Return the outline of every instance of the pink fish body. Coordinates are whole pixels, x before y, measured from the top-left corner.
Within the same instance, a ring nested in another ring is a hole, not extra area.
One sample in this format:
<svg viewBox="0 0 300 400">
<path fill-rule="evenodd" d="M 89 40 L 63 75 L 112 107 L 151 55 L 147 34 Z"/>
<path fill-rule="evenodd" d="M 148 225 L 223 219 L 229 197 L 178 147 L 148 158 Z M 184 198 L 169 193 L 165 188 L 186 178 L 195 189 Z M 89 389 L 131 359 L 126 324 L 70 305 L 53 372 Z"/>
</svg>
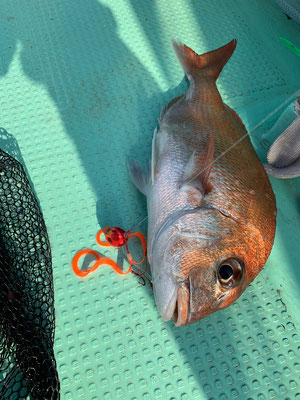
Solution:
<svg viewBox="0 0 300 400">
<path fill-rule="evenodd" d="M 165 321 L 173 317 L 177 326 L 189 324 L 233 303 L 262 269 L 270 253 L 274 239 L 276 223 L 276 206 L 272 187 L 242 123 L 237 114 L 223 102 L 216 85 L 216 79 L 236 47 L 236 40 L 216 50 L 199 56 L 185 45 L 174 43 L 175 50 L 189 80 L 190 86 L 186 93 L 172 100 L 162 112 L 159 123 L 159 129 L 155 131 L 153 139 L 151 173 L 144 174 L 139 164 L 133 161 L 129 164 L 130 176 L 140 190 L 147 196 L 148 218 L 148 256 L 151 267 L 155 300 L 159 311 Z"/>
</svg>

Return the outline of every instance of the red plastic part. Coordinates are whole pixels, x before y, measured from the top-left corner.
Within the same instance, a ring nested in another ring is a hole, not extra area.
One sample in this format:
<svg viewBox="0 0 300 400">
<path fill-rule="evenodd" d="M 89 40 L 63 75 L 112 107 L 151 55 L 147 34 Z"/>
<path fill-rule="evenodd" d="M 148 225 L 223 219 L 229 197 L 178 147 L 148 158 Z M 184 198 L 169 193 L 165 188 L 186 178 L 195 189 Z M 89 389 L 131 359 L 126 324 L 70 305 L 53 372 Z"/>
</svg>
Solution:
<svg viewBox="0 0 300 400">
<path fill-rule="evenodd" d="M 84 249 L 77 252 L 74 257 L 72 261 L 72 267 L 75 274 L 80 277 L 83 278 L 93 272 L 101 265 L 108 265 L 112 267 L 118 274 L 123 275 L 127 274 L 132 271 L 132 264 L 137 265 L 142 264 L 145 260 L 147 256 L 146 240 L 143 234 L 139 232 L 132 233 L 126 232 L 122 229 L 113 227 L 109 227 L 101 230 L 97 233 L 96 238 L 97 243 L 102 246 L 109 247 L 111 246 L 116 247 L 120 247 L 125 245 L 127 250 L 127 257 L 129 261 L 129 268 L 125 273 L 120 269 L 116 262 L 106 257 L 102 257 L 98 252 L 91 249 Z M 128 251 L 127 240 L 136 235 L 140 239 L 143 249 L 144 255 L 143 259 L 139 262 L 135 262 L 132 256 Z M 81 257 L 90 254 L 95 257 L 95 261 L 91 268 L 87 270 L 80 270 L 78 264 Z M 101 241 L 101 235 L 104 234 L 107 242 Z M 144 275 L 146 271 L 141 272 L 140 276 Z"/>
</svg>

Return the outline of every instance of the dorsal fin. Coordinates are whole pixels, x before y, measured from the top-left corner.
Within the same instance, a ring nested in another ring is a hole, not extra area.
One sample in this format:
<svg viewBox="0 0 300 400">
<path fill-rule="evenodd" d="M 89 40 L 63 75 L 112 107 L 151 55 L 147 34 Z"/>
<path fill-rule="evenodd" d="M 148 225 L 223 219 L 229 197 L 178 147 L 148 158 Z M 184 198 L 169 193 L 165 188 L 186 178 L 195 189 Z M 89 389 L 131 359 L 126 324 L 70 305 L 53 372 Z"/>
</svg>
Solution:
<svg viewBox="0 0 300 400">
<path fill-rule="evenodd" d="M 226 104 L 224 102 L 225 107 L 229 110 L 237 121 L 242 127 L 245 131 L 246 133 L 247 131 L 247 130 L 243 122 L 239 116 L 236 112 L 235 110 L 234 110 Z"/>
<path fill-rule="evenodd" d="M 185 95 L 183 94 L 181 94 L 170 101 L 162 110 L 160 114 L 159 120 L 159 124 L 160 123 L 168 110 L 175 104 L 182 99 Z"/>
</svg>

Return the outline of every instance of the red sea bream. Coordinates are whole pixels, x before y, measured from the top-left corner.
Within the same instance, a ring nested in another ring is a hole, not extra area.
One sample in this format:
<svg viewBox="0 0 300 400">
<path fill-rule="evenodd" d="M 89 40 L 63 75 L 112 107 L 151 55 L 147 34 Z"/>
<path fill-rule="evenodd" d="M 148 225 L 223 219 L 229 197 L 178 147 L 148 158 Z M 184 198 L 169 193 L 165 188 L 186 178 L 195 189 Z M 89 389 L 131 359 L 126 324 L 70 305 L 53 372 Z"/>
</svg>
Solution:
<svg viewBox="0 0 300 400">
<path fill-rule="evenodd" d="M 148 256 L 151 267 L 155 300 L 162 318 L 167 321 L 173 317 L 176 325 L 181 326 L 192 323 L 217 310 L 227 307 L 237 299 L 262 269 L 270 253 L 274 239 L 276 223 L 276 206 L 271 184 L 238 115 L 223 102 L 216 85 L 216 79 L 236 48 L 236 39 L 219 49 L 200 55 L 184 45 L 174 42 L 174 49 L 184 69 L 190 85 L 186 93 L 172 100 L 161 113 L 158 130 L 155 131 L 153 139 L 151 171 L 146 175 L 137 161 L 129 161 L 129 173 L 136 186 L 147 196 L 148 218 Z"/>
</svg>

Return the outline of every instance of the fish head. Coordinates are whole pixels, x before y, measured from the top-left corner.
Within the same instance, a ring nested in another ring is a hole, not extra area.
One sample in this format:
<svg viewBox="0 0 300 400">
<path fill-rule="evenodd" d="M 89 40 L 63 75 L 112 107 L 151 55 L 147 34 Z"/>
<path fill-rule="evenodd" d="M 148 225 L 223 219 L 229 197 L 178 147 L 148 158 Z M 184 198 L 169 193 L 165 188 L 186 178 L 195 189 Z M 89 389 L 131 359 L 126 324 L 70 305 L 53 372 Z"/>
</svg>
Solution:
<svg viewBox="0 0 300 400">
<path fill-rule="evenodd" d="M 167 321 L 173 317 L 176 326 L 181 326 L 195 322 L 218 310 L 229 306 L 238 298 L 263 267 L 269 254 L 272 244 L 268 244 L 259 230 L 252 225 L 239 222 L 215 209 L 200 209 L 193 213 L 184 215 L 170 225 L 162 232 L 154 243 L 151 254 L 151 267 L 155 300 L 159 311 L 163 319 Z"/>
</svg>

